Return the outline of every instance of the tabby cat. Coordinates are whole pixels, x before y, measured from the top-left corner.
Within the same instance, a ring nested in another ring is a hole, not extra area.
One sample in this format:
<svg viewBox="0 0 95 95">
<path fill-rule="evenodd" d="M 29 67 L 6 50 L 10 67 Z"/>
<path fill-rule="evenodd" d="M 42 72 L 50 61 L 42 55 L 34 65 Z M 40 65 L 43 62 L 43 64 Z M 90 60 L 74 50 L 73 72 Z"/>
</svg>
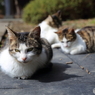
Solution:
<svg viewBox="0 0 95 95">
<path fill-rule="evenodd" d="M 74 29 L 69 29 L 69 28 L 62 30 L 61 30 L 57 32 L 56 32 L 58 36 L 59 40 L 59 43 L 55 44 L 52 45 L 52 48 L 58 47 L 62 47 L 61 48 L 64 53 L 76 54 L 83 53 L 91 52 L 95 52 L 95 26 L 89 26 L 85 27 L 81 29 L 80 29 L 76 32 L 75 33 Z"/>
<path fill-rule="evenodd" d="M 58 31 L 59 27 L 63 26 L 62 25 L 62 15 L 61 11 L 57 11 L 59 12 L 54 13 L 56 14 L 50 15 L 43 21 L 38 25 L 41 27 L 41 36 L 42 38 L 46 38 L 49 42 L 51 44 L 58 42 L 57 36 L 54 32 Z"/>
<path fill-rule="evenodd" d="M 51 46 L 46 39 L 40 38 L 40 27 L 37 27 L 30 32 L 15 32 L 11 29 L 7 27 L 8 37 L 8 43 L 6 47 L 1 51 L 0 56 L 0 62 L 1 70 L 6 74 L 14 78 L 26 79 L 31 77 L 38 69 L 42 68 L 46 68 L 50 66 L 52 66 L 50 62 L 50 61 L 52 58 L 52 51 Z"/>
</svg>

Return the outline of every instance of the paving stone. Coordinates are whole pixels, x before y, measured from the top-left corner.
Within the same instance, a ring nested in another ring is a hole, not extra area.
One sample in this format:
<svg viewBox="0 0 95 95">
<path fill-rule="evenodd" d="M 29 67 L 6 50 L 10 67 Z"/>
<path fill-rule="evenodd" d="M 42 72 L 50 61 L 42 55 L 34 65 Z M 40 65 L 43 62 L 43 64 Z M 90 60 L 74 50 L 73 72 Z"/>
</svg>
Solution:
<svg viewBox="0 0 95 95">
<path fill-rule="evenodd" d="M 52 60 L 53 66 L 52 70 L 51 70 L 48 72 L 39 72 L 34 75 L 31 79 L 25 80 L 20 80 L 12 78 L 8 76 L 1 72 L 0 73 L 0 95 L 95 95 L 95 53 L 88 54 L 70 55 L 62 53 L 60 49 L 54 49 L 53 52 L 54 55 Z M 7 25 L 9 24 L 8 20 L 7 22 L 0 22 L 0 36 L 1 38 L 4 33 L 5 29 L 5 25 Z M 86 70 L 90 71 L 91 74 L 88 74 Z M 73 64 L 70 64 L 71 63 Z M 81 66 L 83 67 L 80 67 Z"/>
<path fill-rule="evenodd" d="M 79 58 L 83 58 L 85 55 L 83 54 L 78 56 L 78 55 L 76 56 L 78 57 L 70 55 L 68 56 L 64 54 L 58 49 L 54 49 L 53 51 L 54 55 L 52 60 L 53 66 L 52 70 L 48 72 L 44 72 L 36 73 L 31 79 L 27 80 L 20 80 L 11 78 L 4 74 L 5 73 L 0 72 L 0 95 L 95 95 L 94 93 L 95 83 L 95 77 L 87 73 L 79 67 L 79 66 L 76 62 L 80 61 L 79 60 Z M 66 62 L 70 62 L 73 61 L 73 63 L 71 64 L 66 64 Z M 87 61 L 89 58 L 89 57 L 87 58 L 86 56 Z M 83 60 L 81 63 L 81 65 L 83 61 L 84 62 Z M 86 65 L 85 63 L 84 66 Z M 93 66 L 95 67 L 94 64 Z M 92 62 L 91 60 L 90 62 Z M 89 65 L 91 65 L 90 63 Z"/>
<path fill-rule="evenodd" d="M 90 53 L 86 54 L 74 55 L 70 56 L 72 55 L 66 55 L 71 59 L 77 64 L 80 66 L 84 67 L 84 70 L 89 73 L 89 72 L 95 76 L 95 53 Z"/>
</svg>

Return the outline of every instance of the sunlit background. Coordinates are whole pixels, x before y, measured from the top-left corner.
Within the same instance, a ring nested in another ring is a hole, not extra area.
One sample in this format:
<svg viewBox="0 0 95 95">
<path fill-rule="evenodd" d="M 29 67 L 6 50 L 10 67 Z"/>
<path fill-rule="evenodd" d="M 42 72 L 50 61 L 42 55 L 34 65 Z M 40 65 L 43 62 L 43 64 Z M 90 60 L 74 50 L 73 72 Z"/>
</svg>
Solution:
<svg viewBox="0 0 95 95">
<path fill-rule="evenodd" d="M 75 28 L 79 28 L 84 26 L 93 25 L 95 24 L 95 7 L 94 9 L 95 4 L 95 0 L 0 0 L 0 19 L 21 19 L 26 23 L 28 23 L 34 25 L 39 23 L 44 20 L 47 16 L 52 14 L 59 10 L 63 11 L 62 12 L 62 19 L 64 23 L 62 24 L 65 26 L 71 26 Z"/>
</svg>

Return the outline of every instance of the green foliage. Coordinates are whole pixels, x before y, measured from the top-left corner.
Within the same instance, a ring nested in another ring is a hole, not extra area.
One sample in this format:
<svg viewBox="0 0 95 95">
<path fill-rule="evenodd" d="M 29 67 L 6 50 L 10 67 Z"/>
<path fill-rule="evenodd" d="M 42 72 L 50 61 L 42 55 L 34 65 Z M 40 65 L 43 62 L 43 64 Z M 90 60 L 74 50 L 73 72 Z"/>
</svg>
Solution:
<svg viewBox="0 0 95 95">
<path fill-rule="evenodd" d="M 46 18 L 49 14 L 52 14 L 59 10 L 59 9 L 62 10 L 62 14 L 63 20 L 70 19 L 86 18 L 93 17 L 95 14 L 94 10 L 95 0 L 33 0 L 35 1 L 30 1 L 26 6 L 23 11 L 23 19 L 27 22 L 36 24 L 40 22 Z"/>
</svg>

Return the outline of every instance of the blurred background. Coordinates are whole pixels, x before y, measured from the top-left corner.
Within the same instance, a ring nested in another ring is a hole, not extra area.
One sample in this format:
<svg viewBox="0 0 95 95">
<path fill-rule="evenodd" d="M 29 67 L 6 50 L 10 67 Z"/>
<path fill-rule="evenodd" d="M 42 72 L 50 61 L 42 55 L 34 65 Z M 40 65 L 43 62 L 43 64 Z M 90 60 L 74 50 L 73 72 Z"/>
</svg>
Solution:
<svg viewBox="0 0 95 95">
<path fill-rule="evenodd" d="M 23 8 L 24 8 L 27 3 L 29 3 L 30 0 L 0 0 L 0 18 L 21 18 Z"/>
<path fill-rule="evenodd" d="M 25 19 L 25 20 L 29 20 L 30 22 L 30 17 L 29 19 L 25 18 L 30 15 L 30 16 L 34 16 L 34 14 L 37 20 L 38 18 L 41 19 L 41 17 L 45 18 L 45 16 L 48 16 L 46 15 L 51 14 L 55 12 L 60 9 L 61 10 L 63 11 L 63 18 L 64 20 L 69 19 L 75 19 L 84 18 L 82 19 L 90 18 L 95 16 L 95 0 L 0 0 L 0 13 L 1 17 L 0 18 L 2 18 L 7 17 L 5 18 L 12 17 L 17 18 L 22 17 L 23 14 Z M 23 12 L 24 10 L 24 14 Z"/>
<path fill-rule="evenodd" d="M 23 20 L 25 23 L 36 24 L 37 24 L 44 20 L 47 16 L 52 14 L 58 11 L 59 10 L 63 11 L 62 12 L 62 20 L 66 23 L 63 25 L 70 25 L 76 27 L 74 28 L 81 27 L 88 25 L 94 25 L 95 23 L 95 0 L 0 0 L 0 19 L 18 19 L 18 18 Z"/>
</svg>

